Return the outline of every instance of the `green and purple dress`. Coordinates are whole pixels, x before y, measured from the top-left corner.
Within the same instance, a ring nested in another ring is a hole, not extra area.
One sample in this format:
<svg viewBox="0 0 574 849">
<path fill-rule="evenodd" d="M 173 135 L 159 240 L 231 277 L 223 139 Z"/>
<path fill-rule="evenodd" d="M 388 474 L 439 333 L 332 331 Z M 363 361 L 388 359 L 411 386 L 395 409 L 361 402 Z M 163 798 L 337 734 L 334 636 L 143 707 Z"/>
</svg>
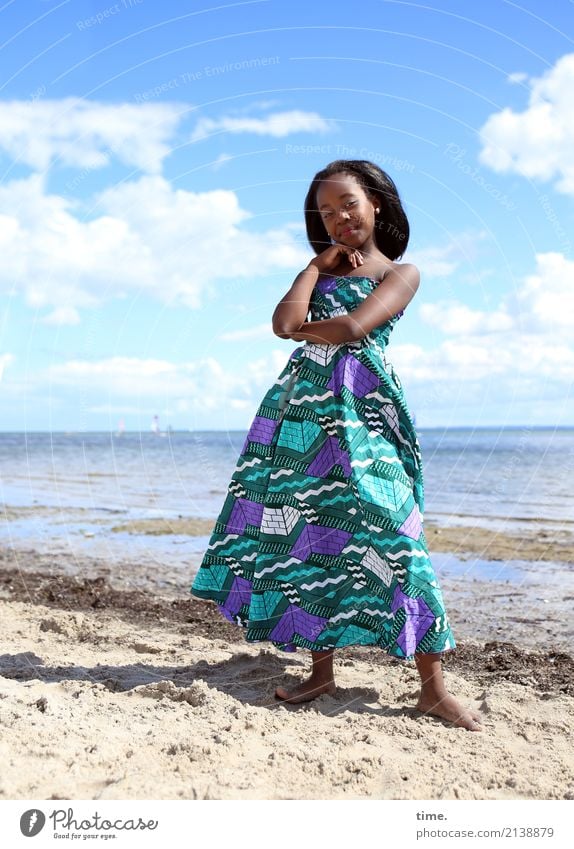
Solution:
<svg viewBox="0 0 574 849">
<path fill-rule="evenodd" d="M 299 647 L 319 651 L 351 645 L 373 645 L 398 658 L 412 659 L 415 653 L 439 653 L 456 647 L 423 532 L 424 492 L 420 446 L 399 378 L 384 353 L 401 311 L 357 342 L 333 345 L 306 342 L 294 350 L 279 376 L 264 397 L 251 424 L 205 554 L 191 588 L 192 595 L 216 601 L 224 617 L 244 628 L 249 642 L 269 641 L 283 651 L 295 651 Z M 310 304 L 311 321 L 334 317 L 355 309 L 378 284 L 373 278 L 361 276 L 323 276 L 314 289 Z"/>
</svg>

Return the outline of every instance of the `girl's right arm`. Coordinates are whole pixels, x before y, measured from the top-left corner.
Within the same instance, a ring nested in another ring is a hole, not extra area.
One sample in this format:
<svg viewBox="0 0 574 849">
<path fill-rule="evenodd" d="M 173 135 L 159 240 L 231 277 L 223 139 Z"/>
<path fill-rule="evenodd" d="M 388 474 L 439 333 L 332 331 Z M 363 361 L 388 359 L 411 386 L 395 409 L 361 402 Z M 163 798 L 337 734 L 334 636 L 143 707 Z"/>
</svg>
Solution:
<svg viewBox="0 0 574 849">
<path fill-rule="evenodd" d="M 309 308 L 310 299 L 319 276 L 319 269 L 312 261 L 303 271 L 298 274 L 289 290 L 276 307 L 272 319 L 273 332 L 278 336 L 288 338 L 290 333 L 295 332 L 305 322 Z"/>
<path fill-rule="evenodd" d="M 308 266 L 297 275 L 290 289 L 277 306 L 272 317 L 272 325 L 274 334 L 282 338 L 289 338 L 290 334 L 296 332 L 306 320 L 309 309 L 309 302 L 320 273 L 327 272 L 339 264 L 342 256 L 347 256 L 353 268 L 363 263 L 361 252 L 348 246 L 335 243 L 309 262 Z"/>
</svg>

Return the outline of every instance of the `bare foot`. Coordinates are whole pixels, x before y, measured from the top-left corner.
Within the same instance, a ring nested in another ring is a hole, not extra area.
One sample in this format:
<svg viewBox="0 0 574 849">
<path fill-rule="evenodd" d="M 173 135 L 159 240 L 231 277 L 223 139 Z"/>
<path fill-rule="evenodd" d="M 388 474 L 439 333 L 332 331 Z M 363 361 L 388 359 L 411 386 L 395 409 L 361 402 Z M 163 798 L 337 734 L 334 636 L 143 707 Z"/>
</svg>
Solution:
<svg viewBox="0 0 574 849">
<path fill-rule="evenodd" d="M 460 726 L 472 731 L 482 731 L 481 723 L 482 719 L 481 715 L 475 711 L 463 708 L 453 695 L 447 694 L 445 696 L 436 699 L 420 696 L 416 706 L 416 709 L 426 714 L 430 714 L 438 716 L 452 723 L 456 726 Z"/>
<path fill-rule="evenodd" d="M 335 680 L 320 682 L 312 676 L 304 682 L 288 691 L 282 687 L 278 687 L 275 692 L 275 697 L 289 703 L 298 703 L 310 701 L 326 692 L 330 695 L 334 695 L 336 691 Z"/>
</svg>

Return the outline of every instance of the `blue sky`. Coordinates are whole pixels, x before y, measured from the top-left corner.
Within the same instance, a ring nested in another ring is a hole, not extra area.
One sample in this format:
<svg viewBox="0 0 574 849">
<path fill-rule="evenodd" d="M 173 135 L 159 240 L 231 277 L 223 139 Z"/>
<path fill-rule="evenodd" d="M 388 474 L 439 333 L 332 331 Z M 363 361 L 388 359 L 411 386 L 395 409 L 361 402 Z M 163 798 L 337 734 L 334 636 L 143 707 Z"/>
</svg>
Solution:
<svg viewBox="0 0 574 849">
<path fill-rule="evenodd" d="M 419 426 L 574 425 L 574 262 L 572 254 L 574 175 L 572 92 L 574 81 L 574 16 L 570 2 L 436 2 L 431 5 L 383 0 L 353 5 L 258 0 L 209 6 L 183 0 L 98 2 L 42 0 L 0 5 L 0 242 L 2 430 L 115 430 L 122 418 L 127 430 L 148 430 L 153 416 L 177 429 L 246 429 L 266 389 L 275 379 L 296 343 L 273 336 L 269 320 L 275 306 L 313 254 L 304 237 L 303 201 L 312 176 L 334 158 L 372 159 L 394 178 L 410 221 L 411 238 L 403 260 L 419 265 L 421 287 L 393 331 L 388 352 Z"/>
</svg>

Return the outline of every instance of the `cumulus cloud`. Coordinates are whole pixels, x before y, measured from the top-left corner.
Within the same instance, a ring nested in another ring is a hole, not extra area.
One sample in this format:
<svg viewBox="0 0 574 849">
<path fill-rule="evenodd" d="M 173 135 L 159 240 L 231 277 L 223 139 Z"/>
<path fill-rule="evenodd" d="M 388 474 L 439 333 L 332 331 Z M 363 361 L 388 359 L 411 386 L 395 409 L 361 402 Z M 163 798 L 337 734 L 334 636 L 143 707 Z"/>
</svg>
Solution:
<svg viewBox="0 0 574 849">
<path fill-rule="evenodd" d="M 450 336 L 477 336 L 482 339 L 503 335 L 505 345 L 509 333 L 540 336 L 545 334 L 553 343 L 559 338 L 565 342 L 572 341 L 574 328 L 574 263 L 558 252 L 538 253 L 535 258 L 536 267 L 533 273 L 526 276 L 515 291 L 505 296 L 499 305 L 488 311 L 475 310 L 457 300 L 445 300 L 434 303 L 423 303 L 420 308 L 420 315 L 425 322 Z"/>
<path fill-rule="evenodd" d="M 288 360 L 289 351 L 274 349 L 264 356 L 247 362 L 238 362 L 235 368 L 225 367 L 216 357 L 210 356 L 183 363 L 175 363 L 162 359 L 115 356 L 96 361 L 72 360 L 53 365 L 43 372 L 37 374 L 34 380 L 35 386 L 50 385 L 61 390 L 89 391 L 90 410 L 111 410 L 119 412 L 137 409 L 133 401 L 138 401 L 145 407 L 162 404 L 179 413 L 202 414 L 224 410 L 227 406 L 248 411 L 245 425 L 253 414 L 263 392 L 271 385 Z M 30 384 L 29 392 L 35 388 Z"/>
<path fill-rule="evenodd" d="M 168 391 L 190 395 L 196 392 L 198 387 L 194 378 L 195 373 L 209 368 L 210 363 L 199 362 L 188 365 L 178 366 L 168 361 L 159 359 L 115 356 L 96 361 L 78 359 L 52 365 L 48 370 L 46 376 L 52 386 L 76 388 L 82 386 L 89 387 L 90 393 L 96 394 L 103 393 L 129 399 L 136 397 L 164 397 Z"/>
<path fill-rule="evenodd" d="M 172 103 L 160 104 L 103 103 L 75 97 L 67 97 L 56 100 L 15 100 L 0 102 L 0 149 L 17 162 L 44 172 L 53 164 L 81 169 L 94 169 L 104 167 L 113 158 L 149 173 L 158 173 L 171 148 L 170 142 L 182 115 L 189 105 Z"/>
<path fill-rule="evenodd" d="M 291 134 L 303 132 L 314 133 L 325 133 L 334 128 L 333 122 L 326 120 L 316 113 L 295 110 L 273 113 L 261 118 L 224 116 L 217 119 L 203 118 L 199 120 L 191 136 L 193 142 L 207 137 L 217 132 L 240 133 L 248 133 L 276 137 L 284 137 Z"/>
<path fill-rule="evenodd" d="M 297 234 L 289 225 L 251 233 L 243 225 L 252 215 L 241 207 L 236 193 L 227 189 L 199 192 L 176 189 L 160 175 L 146 175 L 137 180 L 120 183 L 97 194 L 90 204 L 46 192 L 44 175 L 36 174 L 0 185 L 0 287 L 20 290 L 31 307 L 52 309 L 45 321 L 76 324 L 80 310 L 131 293 L 143 293 L 163 303 L 179 303 L 190 308 L 199 308 L 217 279 L 250 280 L 279 270 L 297 268 L 309 262 L 309 250 L 297 238 Z"/>
<path fill-rule="evenodd" d="M 574 340 L 574 262 L 567 259 L 559 251 L 536 254 L 536 270 L 526 277 L 516 296 L 516 306 L 521 329 L 531 333 L 551 333 L 554 337 L 562 335 L 570 340 Z"/>
<path fill-rule="evenodd" d="M 553 343 L 550 338 L 536 344 L 527 335 L 515 335 L 505 340 L 504 346 L 492 345 L 477 337 L 469 340 L 453 339 L 444 340 L 438 347 L 430 351 L 417 345 L 397 345 L 392 348 L 392 361 L 402 378 L 417 383 L 429 382 L 468 383 L 490 379 L 500 386 L 512 386 L 520 376 L 527 379 L 536 390 L 536 397 L 540 396 L 540 379 L 571 385 L 574 372 L 574 349 L 565 343 Z"/>
<path fill-rule="evenodd" d="M 447 410 L 449 395 L 459 406 L 464 398 L 469 406 L 476 406 L 481 397 L 490 408 L 495 402 L 503 405 L 517 399 L 534 402 L 546 399 L 565 405 L 571 404 L 574 364 L 574 263 L 556 252 L 537 254 L 535 272 L 525 276 L 513 292 L 501 298 L 492 310 L 477 310 L 453 299 L 421 304 L 418 312 L 424 322 L 436 328 L 446 337 L 433 349 L 429 350 L 417 344 L 391 345 L 391 359 L 400 377 L 408 384 L 414 406 L 431 408 L 439 401 Z"/>
<path fill-rule="evenodd" d="M 480 161 L 500 173 L 517 173 L 530 178 L 556 181 L 555 187 L 560 193 L 574 194 L 574 113 L 571 94 L 574 83 L 574 52 L 560 58 L 555 65 L 541 76 L 530 78 L 530 94 L 528 106 L 522 113 L 508 107 L 490 116 L 479 131 L 483 147 L 479 155 Z M 510 75 L 516 80 L 519 75 Z"/>
<path fill-rule="evenodd" d="M 420 309 L 420 315 L 425 322 L 440 329 L 448 335 L 463 336 L 474 334 L 481 334 L 509 330 L 514 324 L 514 319 L 503 310 L 497 310 L 493 312 L 486 312 L 474 310 L 462 303 L 443 301 L 435 303 L 424 303 Z"/>
</svg>

